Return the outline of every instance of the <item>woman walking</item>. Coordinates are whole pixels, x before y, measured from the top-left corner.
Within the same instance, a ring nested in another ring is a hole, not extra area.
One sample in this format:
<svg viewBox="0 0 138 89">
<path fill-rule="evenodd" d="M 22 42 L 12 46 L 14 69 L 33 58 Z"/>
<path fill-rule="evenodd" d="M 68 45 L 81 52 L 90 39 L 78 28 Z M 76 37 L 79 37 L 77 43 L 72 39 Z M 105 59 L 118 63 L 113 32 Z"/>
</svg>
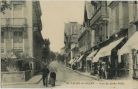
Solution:
<svg viewBox="0 0 138 89">
<path fill-rule="evenodd" d="M 49 84 L 51 84 L 51 86 L 55 86 L 56 78 L 57 66 L 58 65 L 57 60 L 56 62 L 55 60 L 51 62 L 49 66 L 50 72 Z"/>
<path fill-rule="evenodd" d="M 50 75 L 50 84 L 53 86 L 55 86 L 56 77 L 56 73 L 55 72 L 51 72 Z"/>
</svg>

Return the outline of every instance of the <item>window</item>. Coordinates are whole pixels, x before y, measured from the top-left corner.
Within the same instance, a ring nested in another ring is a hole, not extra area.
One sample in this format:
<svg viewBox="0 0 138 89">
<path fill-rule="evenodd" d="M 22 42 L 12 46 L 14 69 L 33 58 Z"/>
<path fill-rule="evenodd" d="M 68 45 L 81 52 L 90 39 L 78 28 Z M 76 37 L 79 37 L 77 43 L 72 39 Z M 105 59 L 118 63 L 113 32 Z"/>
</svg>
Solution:
<svg viewBox="0 0 138 89">
<path fill-rule="evenodd" d="M 23 18 L 24 17 L 23 14 L 23 5 L 21 4 L 13 4 L 13 16 L 17 18 Z"/>
<path fill-rule="evenodd" d="M 5 32 L 1 31 L 1 43 L 4 43 L 4 33 Z"/>
<path fill-rule="evenodd" d="M 110 16 L 111 20 L 112 26 L 111 28 L 114 30 L 111 31 L 111 35 L 115 33 L 119 30 L 119 19 L 120 21 L 119 16 L 119 4 L 118 4 L 112 8 L 111 9 L 111 18 Z"/>
<path fill-rule="evenodd" d="M 14 10 L 22 10 L 22 6 L 24 5 L 21 4 L 14 4 L 13 7 Z"/>
<path fill-rule="evenodd" d="M 123 2 L 123 23 L 126 27 L 128 25 L 129 19 L 129 10 L 128 12 L 129 9 L 128 2 Z"/>
<path fill-rule="evenodd" d="M 14 50 L 17 52 L 22 53 L 23 51 L 23 32 L 21 31 L 15 31 L 13 34 L 13 42 Z"/>
<path fill-rule="evenodd" d="M 115 27 L 116 33 L 119 29 L 119 4 L 118 4 L 115 9 L 116 9 L 115 12 L 116 14 L 115 17 L 116 15 L 115 20 Z"/>
<path fill-rule="evenodd" d="M 15 31 L 13 35 L 14 35 L 14 37 L 13 42 L 16 43 L 22 43 L 23 41 L 23 32 L 19 31 Z"/>
<path fill-rule="evenodd" d="M 4 48 L 1 48 L 1 53 L 4 53 Z"/>
</svg>

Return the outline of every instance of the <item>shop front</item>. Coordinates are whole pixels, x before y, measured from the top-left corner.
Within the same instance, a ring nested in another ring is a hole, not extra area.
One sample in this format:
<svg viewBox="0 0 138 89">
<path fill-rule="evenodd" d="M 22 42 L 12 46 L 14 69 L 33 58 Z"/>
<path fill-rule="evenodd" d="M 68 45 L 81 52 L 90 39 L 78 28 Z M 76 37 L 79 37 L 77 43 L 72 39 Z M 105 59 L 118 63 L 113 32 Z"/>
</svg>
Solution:
<svg viewBox="0 0 138 89">
<path fill-rule="evenodd" d="M 87 56 L 86 61 L 86 72 L 91 72 L 91 67 L 92 63 L 91 62 L 91 58 L 88 58 Z"/>
<path fill-rule="evenodd" d="M 115 47 L 121 43 L 124 38 L 121 38 L 112 42 L 106 46 L 100 49 L 96 55 L 92 60 L 93 65 L 94 64 L 98 64 L 95 66 L 96 67 L 92 69 L 97 69 L 97 72 L 99 76 L 108 79 L 106 78 L 111 78 L 112 76 L 113 75 L 109 73 L 113 72 L 110 70 L 114 69 L 110 67 L 112 67 L 112 61 L 111 56 L 112 54 L 113 56 L 112 51 Z M 114 70 L 112 71 L 116 71 L 118 70 Z M 118 59 L 113 59 L 116 60 Z"/>
<path fill-rule="evenodd" d="M 133 73 L 133 77 L 134 79 L 138 79 L 138 48 L 136 49 L 132 49 L 132 53 L 133 63 L 133 71 L 134 69 Z"/>
<path fill-rule="evenodd" d="M 81 71 L 85 71 L 86 65 L 85 55 L 81 55 L 76 61 L 77 65 L 77 69 Z"/>
<path fill-rule="evenodd" d="M 112 49 L 116 47 L 123 39 L 124 38 L 121 38 L 117 40 L 102 48 L 101 48 L 93 59 L 92 62 L 98 62 L 100 57 L 109 56 L 108 58 L 110 58 Z"/>
<path fill-rule="evenodd" d="M 69 67 L 72 67 L 72 62 L 73 64 L 74 59 L 71 59 L 69 62 Z"/>
<path fill-rule="evenodd" d="M 74 70 L 77 69 L 77 65 L 76 60 L 77 62 L 78 57 L 75 58 L 70 61 L 71 68 Z"/>
<path fill-rule="evenodd" d="M 128 75 L 129 78 L 138 78 L 138 42 L 137 44 L 138 40 L 138 31 L 136 31 L 128 40 L 124 46 L 118 51 L 119 59 L 119 63 L 120 63 L 123 68 L 124 66 L 124 70 L 122 71 L 125 71 L 125 75 Z"/>
<path fill-rule="evenodd" d="M 96 50 L 92 52 L 87 56 L 86 61 L 86 70 L 87 72 L 91 72 L 92 70 L 92 60 L 94 56 L 97 52 L 97 50 Z"/>
</svg>

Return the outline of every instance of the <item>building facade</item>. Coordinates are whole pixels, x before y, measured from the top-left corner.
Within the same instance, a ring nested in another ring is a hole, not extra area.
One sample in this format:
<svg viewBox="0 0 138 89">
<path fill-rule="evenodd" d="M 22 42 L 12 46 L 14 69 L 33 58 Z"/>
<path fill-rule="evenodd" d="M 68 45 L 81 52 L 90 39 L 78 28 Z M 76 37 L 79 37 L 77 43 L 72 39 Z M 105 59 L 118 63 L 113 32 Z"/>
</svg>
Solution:
<svg viewBox="0 0 138 89">
<path fill-rule="evenodd" d="M 121 47 L 117 54 L 118 58 L 118 69 L 121 70 L 128 70 L 128 72 L 126 72 L 123 74 L 122 75 L 127 77 L 130 78 L 134 77 L 134 73 L 135 71 L 135 76 L 137 75 L 136 72 L 135 70 L 134 72 L 134 66 L 133 68 L 134 63 L 136 66 L 135 61 L 136 59 L 133 58 L 132 55 L 134 56 L 132 51 L 133 49 L 133 48 L 137 49 L 137 47 L 133 47 L 129 46 L 129 47 L 125 49 L 129 49 L 131 50 L 130 52 L 126 52 L 128 51 L 121 53 L 123 52 L 119 51 L 122 50 L 124 50 L 124 46 L 127 45 L 128 45 L 129 40 L 131 37 L 131 36 L 135 35 L 137 30 L 137 26 L 135 22 L 137 22 L 136 17 L 137 19 L 137 10 L 136 12 L 137 6 L 136 1 L 117 1 L 119 2 L 115 1 L 111 1 L 113 2 L 108 2 L 109 10 L 109 29 L 111 29 L 114 31 L 109 31 L 110 35 L 111 36 L 117 34 L 118 37 L 120 35 L 116 33 L 120 33 L 122 32 L 124 36 L 125 36 L 127 40 L 123 46 Z M 119 76 L 123 77 L 119 74 L 118 72 Z M 134 42 L 133 44 L 135 44 Z M 137 55 L 136 53 L 135 55 Z"/>
<path fill-rule="evenodd" d="M 84 13 L 84 18 L 83 23 L 80 29 L 80 34 L 78 38 L 78 46 L 79 52 L 77 57 L 75 61 L 70 61 L 77 67 L 76 69 L 84 71 L 90 72 L 90 74 L 97 75 L 101 78 L 108 79 L 122 78 L 126 77 L 130 79 L 134 78 L 138 78 L 138 70 L 137 72 L 138 66 L 138 47 L 137 43 L 138 27 L 138 6 L 137 1 L 87 1 L 85 2 Z M 75 45 L 71 43 L 71 39 L 72 35 L 68 35 L 67 37 L 67 32 L 64 37 L 66 38 L 65 41 L 65 48 L 69 50 L 68 53 L 72 52 L 73 53 L 69 55 L 73 55 L 74 54 L 72 50 L 75 47 Z M 68 34 L 71 34 L 71 31 L 68 30 Z M 102 71 L 102 74 L 100 74 L 100 71 Z M 74 56 L 70 57 L 69 59 L 70 59 Z"/>
<path fill-rule="evenodd" d="M 5 14 L 1 14 L 1 49 L 1 53 L 2 59 L 6 59 L 8 54 L 12 54 L 12 55 L 8 57 L 10 59 L 15 52 L 21 54 L 26 55 L 27 58 L 39 59 L 41 58 L 41 54 L 42 44 L 44 43 L 43 38 L 41 34 L 42 29 L 41 16 L 42 14 L 39 1 L 28 1 L 22 0 L 24 1 L 9 1 L 9 3 L 11 7 L 11 9 L 7 9 L 5 10 Z"/>
<path fill-rule="evenodd" d="M 79 51 L 80 53 L 84 53 L 91 48 L 91 39 L 89 39 L 91 36 L 90 32 L 87 28 L 86 30 L 85 27 L 80 28 L 84 31 L 82 32 L 78 39 L 79 47 Z"/>
<path fill-rule="evenodd" d="M 109 18 L 108 13 L 107 2 L 105 1 L 91 1 L 93 13 L 91 18 L 90 21 L 90 27 L 93 28 L 91 29 L 95 31 L 94 34 L 95 32 L 94 36 L 95 34 L 95 45 L 97 45 L 102 42 L 108 39 L 108 16 Z"/>
<path fill-rule="evenodd" d="M 112 78 L 126 76 L 132 78 L 132 75 L 137 75 L 137 73 L 135 69 L 135 73 L 131 70 L 134 68 L 134 58 L 132 56 L 134 52 L 132 52 L 132 48 L 136 48 L 134 49 L 137 50 L 137 47 L 134 47 L 128 46 L 128 48 L 124 45 L 127 45 L 132 38 L 130 37 L 135 37 L 135 36 L 137 32 L 137 2 L 135 1 L 129 2 L 131 1 L 90 1 L 88 5 L 88 3 L 86 4 L 87 8 L 91 6 L 91 10 L 87 10 L 87 14 L 90 13 L 91 13 L 91 18 L 89 21 L 89 26 L 94 32 L 94 38 L 92 37 L 93 38 L 94 46 L 93 46 L 91 51 L 93 52 L 94 50 L 98 51 L 94 57 L 91 57 L 92 65 L 93 66 L 100 64 L 105 63 L 108 67 L 108 62 L 110 65 L 110 72 L 108 78 Z M 126 52 L 121 53 L 120 50 L 124 50 L 124 46 L 127 49 L 131 50 L 131 51 L 124 53 Z M 129 70 L 129 72 L 125 72 L 123 76 L 122 70 L 123 71 L 127 71 L 125 70 Z M 87 15 L 84 16 L 86 22 Z M 93 69 L 99 68 L 97 67 L 99 66 L 92 68 Z M 104 79 L 108 77 L 104 75 Z M 124 58 L 128 59 L 124 61 Z M 109 49 L 108 50 L 108 51 L 105 50 Z M 128 52 L 129 54 L 129 55 L 127 54 Z M 135 56 L 137 55 L 136 53 Z M 135 64 L 136 65 L 137 65 L 136 63 Z M 136 70 L 136 66 L 135 67 Z"/>
<path fill-rule="evenodd" d="M 69 63 L 69 60 L 74 59 L 77 55 L 78 57 L 78 50 L 79 52 L 78 47 L 78 38 L 80 33 L 80 29 L 81 25 L 79 23 L 75 22 L 68 22 L 70 23 L 65 23 L 64 39 L 65 46 L 65 50 L 67 54 L 68 58 L 67 60 L 68 60 Z"/>
</svg>

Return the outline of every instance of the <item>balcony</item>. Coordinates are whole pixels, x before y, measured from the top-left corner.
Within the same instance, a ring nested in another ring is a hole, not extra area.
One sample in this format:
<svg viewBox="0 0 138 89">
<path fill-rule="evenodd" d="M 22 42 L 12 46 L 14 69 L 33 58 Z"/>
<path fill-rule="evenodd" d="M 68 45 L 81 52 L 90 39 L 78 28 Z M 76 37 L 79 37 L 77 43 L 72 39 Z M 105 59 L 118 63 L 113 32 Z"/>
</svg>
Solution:
<svg viewBox="0 0 138 89">
<path fill-rule="evenodd" d="M 8 27 L 6 26 L 11 27 L 22 27 L 26 26 L 27 23 L 25 18 L 1 18 L 2 23 L 1 24 L 2 27 Z"/>
<path fill-rule="evenodd" d="M 92 17 L 90 21 L 90 25 L 93 25 L 96 21 L 100 19 L 103 20 L 108 20 L 105 18 L 108 18 L 107 9 L 107 7 L 103 6 L 102 6 L 98 9 L 97 10 Z"/>
</svg>

